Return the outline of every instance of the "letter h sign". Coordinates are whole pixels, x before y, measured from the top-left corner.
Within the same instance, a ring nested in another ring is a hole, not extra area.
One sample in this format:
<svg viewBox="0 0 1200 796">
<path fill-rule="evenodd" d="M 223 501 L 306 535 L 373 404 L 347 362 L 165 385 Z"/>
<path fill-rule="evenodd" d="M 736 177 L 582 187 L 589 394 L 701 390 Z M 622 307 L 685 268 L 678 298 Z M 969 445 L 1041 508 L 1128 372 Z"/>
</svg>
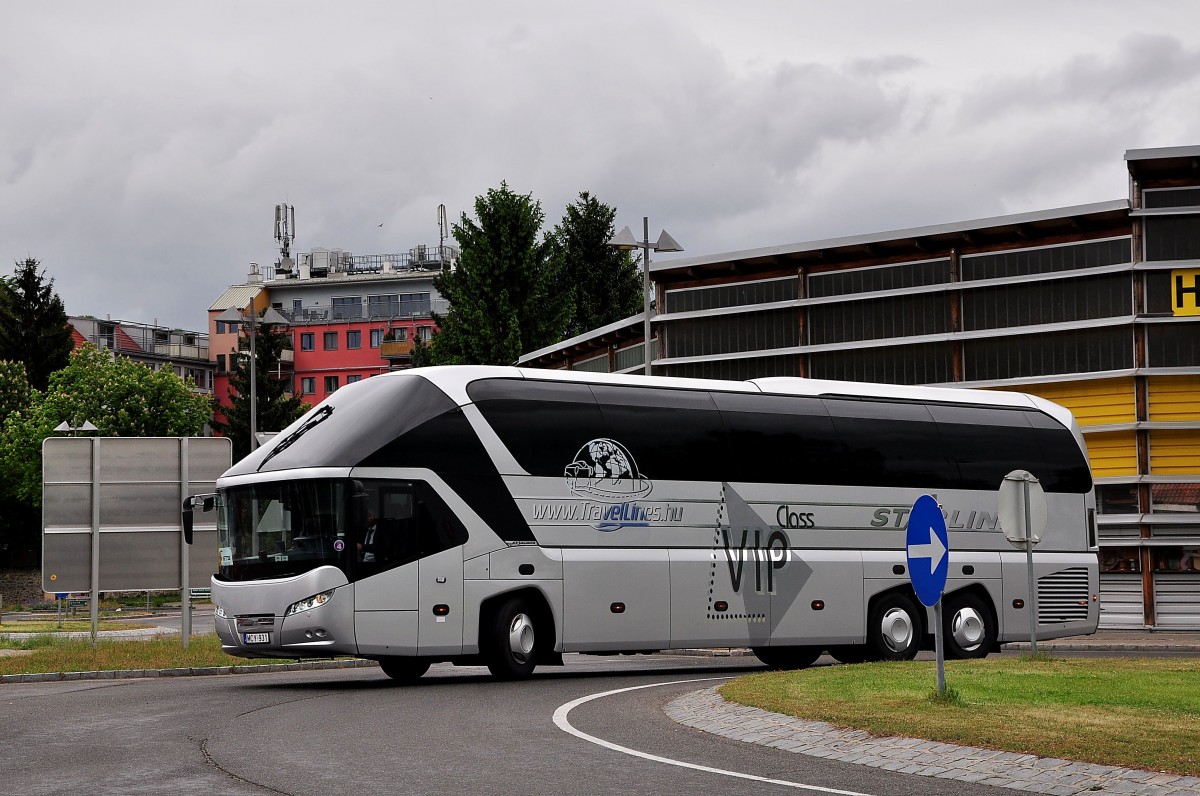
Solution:
<svg viewBox="0 0 1200 796">
<path fill-rule="evenodd" d="M 1200 315 L 1200 270 L 1172 270 L 1171 274 L 1172 278 L 1172 310 L 1174 316 L 1195 316 Z"/>
</svg>

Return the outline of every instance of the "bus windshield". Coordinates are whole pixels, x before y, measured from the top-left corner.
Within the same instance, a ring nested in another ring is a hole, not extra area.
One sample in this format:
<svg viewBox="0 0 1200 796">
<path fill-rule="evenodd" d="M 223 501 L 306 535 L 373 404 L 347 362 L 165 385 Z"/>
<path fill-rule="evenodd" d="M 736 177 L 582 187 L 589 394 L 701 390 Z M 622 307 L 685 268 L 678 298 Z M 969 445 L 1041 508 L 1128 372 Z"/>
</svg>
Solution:
<svg viewBox="0 0 1200 796">
<path fill-rule="evenodd" d="M 295 576 L 320 566 L 331 565 L 346 571 L 353 557 L 354 541 L 349 528 L 351 481 L 338 479 L 317 479 L 248 485 L 223 490 L 218 523 L 220 554 L 219 576 L 226 581 L 247 581 Z"/>
</svg>

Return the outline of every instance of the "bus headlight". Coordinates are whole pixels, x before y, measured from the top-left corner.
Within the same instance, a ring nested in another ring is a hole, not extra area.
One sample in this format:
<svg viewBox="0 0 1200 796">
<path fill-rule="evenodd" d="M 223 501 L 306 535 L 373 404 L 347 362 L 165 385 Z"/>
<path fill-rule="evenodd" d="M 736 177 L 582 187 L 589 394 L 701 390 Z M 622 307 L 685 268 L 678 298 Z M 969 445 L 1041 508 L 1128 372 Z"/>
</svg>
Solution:
<svg viewBox="0 0 1200 796">
<path fill-rule="evenodd" d="M 304 612 L 320 606 L 324 604 L 330 600 L 335 592 L 332 589 L 309 597 L 292 604 L 287 609 L 285 613 L 285 617 Z"/>
</svg>

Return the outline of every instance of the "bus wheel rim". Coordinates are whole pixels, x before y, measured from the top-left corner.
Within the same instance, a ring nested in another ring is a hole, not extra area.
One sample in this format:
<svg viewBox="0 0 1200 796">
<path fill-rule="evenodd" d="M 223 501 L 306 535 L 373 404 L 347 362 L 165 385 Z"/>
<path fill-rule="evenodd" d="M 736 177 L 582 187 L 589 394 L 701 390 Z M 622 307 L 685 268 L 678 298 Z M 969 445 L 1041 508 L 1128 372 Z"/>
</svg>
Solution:
<svg viewBox="0 0 1200 796">
<path fill-rule="evenodd" d="M 954 639 L 960 648 L 969 651 L 976 649 L 982 643 L 985 633 L 985 624 L 983 618 L 975 608 L 965 607 L 956 612 L 952 620 L 951 631 Z"/>
<path fill-rule="evenodd" d="M 892 652 L 899 653 L 908 649 L 912 642 L 914 632 L 912 619 L 906 611 L 900 608 L 892 608 L 885 612 L 881 620 L 881 635 L 885 644 Z"/>
<path fill-rule="evenodd" d="M 523 613 L 519 613 L 513 617 L 509 630 L 509 648 L 515 660 L 521 663 L 527 662 L 532 654 L 535 638 L 533 624 L 529 616 Z"/>
</svg>

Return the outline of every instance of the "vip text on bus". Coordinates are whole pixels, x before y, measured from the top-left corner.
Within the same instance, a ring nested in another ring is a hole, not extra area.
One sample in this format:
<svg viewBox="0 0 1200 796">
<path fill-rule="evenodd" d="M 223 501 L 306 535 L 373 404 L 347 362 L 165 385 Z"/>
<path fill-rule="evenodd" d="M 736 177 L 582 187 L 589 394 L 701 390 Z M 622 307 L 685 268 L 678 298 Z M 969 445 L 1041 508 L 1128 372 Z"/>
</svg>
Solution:
<svg viewBox="0 0 1200 796">
<path fill-rule="evenodd" d="M 1008 545 L 997 518 L 997 493 L 1005 474 L 1020 468 L 1035 474 L 1045 491 L 1048 522 L 1035 555 L 1039 639 L 1095 632 L 1099 613 L 1095 498 L 1082 435 L 1067 409 L 1018 393 L 773 378 L 734 382 L 481 367 L 444 367 L 386 374 L 344 387 L 227 472 L 217 483 L 217 494 L 189 500 L 217 510 L 197 517 L 220 547 L 211 591 L 222 648 L 234 656 L 307 658 L 346 655 L 376 660 L 393 679 L 416 679 L 434 662 L 487 665 L 498 678 L 524 677 L 538 665 L 561 665 L 563 653 L 637 653 L 669 649 L 747 647 L 771 667 L 802 667 L 826 651 L 838 660 L 908 659 L 932 644 L 934 612 L 917 602 L 906 571 L 906 519 L 917 497 L 932 493 L 943 509 L 950 541 L 948 577 L 942 601 L 948 657 L 982 657 L 1002 642 L 1029 637 L 1026 555 Z"/>
</svg>

